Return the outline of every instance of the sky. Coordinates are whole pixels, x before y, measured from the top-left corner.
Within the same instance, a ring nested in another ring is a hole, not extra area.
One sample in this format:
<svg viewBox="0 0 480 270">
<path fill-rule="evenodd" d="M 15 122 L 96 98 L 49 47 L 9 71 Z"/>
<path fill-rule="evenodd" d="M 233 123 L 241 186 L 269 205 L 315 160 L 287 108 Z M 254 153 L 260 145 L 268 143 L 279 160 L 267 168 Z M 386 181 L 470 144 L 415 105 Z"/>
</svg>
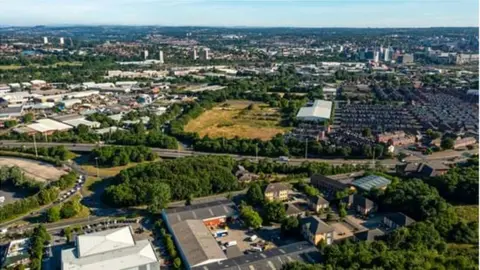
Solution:
<svg viewBox="0 0 480 270">
<path fill-rule="evenodd" d="M 478 26 L 479 0 L 474 0 L 0 0 L 0 25 L 30 26 L 35 25 L 67 25 L 71 24 L 92 25 L 107 24 L 130 25 L 193 26 L 253 26 L 268 27 L 275 26 L 294 27 L 418 27 L 445 26 Z"/>
</svg>

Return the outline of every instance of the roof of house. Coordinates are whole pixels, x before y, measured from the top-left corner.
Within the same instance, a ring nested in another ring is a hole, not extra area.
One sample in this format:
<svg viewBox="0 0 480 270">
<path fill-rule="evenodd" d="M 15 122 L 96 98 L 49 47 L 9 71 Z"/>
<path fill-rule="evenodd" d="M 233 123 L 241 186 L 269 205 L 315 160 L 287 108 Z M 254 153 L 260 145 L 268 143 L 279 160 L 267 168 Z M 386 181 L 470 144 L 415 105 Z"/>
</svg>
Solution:
<svg viewBox="0 0 480 270">
<path fill-rule="evenodd" d="M 185 220 L 171 226 L 174 236 L 176 239 L 180 249 L 181 249 L 189 266 L 192 267 L 203 263 L 209 260 L 226 260 L 227 258 L 216 241 L 213 237 L 211 232 L 207 229 L 202 220 Z"/>
<path fill-rule="evenodd" d="M 121 228 L 108 230 L 84 235 L 77 236 L 76 241 L 76 248 L 67 249 L 62 251 L 61 255 L 62 259 L 62 269 L 69 270 L 88 270 L 119 269 L 134 269 L 139 266 L 150 265 L 151 269 L 159 269 L 158 259 L 152 246 L 148 240 L 134 242 L 130 226 Z"/>
<path fill-rule="evenodd" d="M 286 263 L 295 261 L 313 263 L 320 261 L 320 254 L 316 247 L 306 241 L 302 241 L 261 252 L 257 252 L 242 256 L 233 258 L 223 261 L 192 268 L 194 270 L 265 270 L 282 269 L 282 266 Z"/>
<path fill-rule="evenodd" d="M 372 241 L 376 240 L 377 237 L 385 235 L 385 233 L 379 229 L 378 228 L 374 228 L 376 229 L 362 231 L 355 233 L 355 236 L 358 240 L 363 241 Z"/>
<path fill-rule="evenodd" d="M 400 212 L 398 212 L 396 213 L 389 214 L 385 217 L 387 218 L 396 224 L 400 226 L 409 226 L 409 225 L 414 223 L 415 221 L 415 220 L 411 218 Z"/>
<path fill-rule="evenodd" d="M 280 182 L 276 183 L 271 183 L 266 187 L 265 192 L 266 193 L 274 192 L 278 192 L 288 190 L 290 190 L 290 188 L 286 185 L 283 183 Z"/>
<path fill-rule="evenodd" d="M 352 204 L 354 206 L 360 206 L 365 209 L 367 209 L 371 208 L 375 206 L 375 203 L 372 201 L 358 194 L 352 194 L 345 198 L 345 200 L 348 204 Z"/>
<path fill-rule="evenodd" d="M 289 216 L 294 215 L 298 215 L 304 213 L 305 211 L 297 207 L 295 204 L 291 203 L 286 203 L 288 204 L 285 204 L 286 211 L 286 215 Z"/>
<path fill-rule="evenodd" d="M 231 201 L 227 199 L 221 199 L 214 201 L 186 206 L 169 209 L 164 210 L 164 214 L 167 218 L 169 223 L 173 225 L 182 221 L 190 219 L 198 220 L 202 220 L 225 216 L 228 217 L 235 215 L 237 211 L 235 204 Z"/>
<path fill-rule="evenodd" d="M 302 226 L 309 230 L 312 234 L 316 235 L 317 234 L 322 234 L 335 231 L 334 230 L 334 228 L 329 225 L 316 216 L 310 216 L 301 220 L 301 222 Z"/>
<path fill-rule="evenodd" d="M 373 188 L 382 188 L 390 184 L 391 182 L 392 181 L 381 176 L 373 175 L 369 175 L 352 181 L 352 185 L 366 191 L 368 191 Z"/>
<path fill-rule="evenodd" d="M 402 167 L 403 173 L 410 174 L 419 174 L 423 176 L 434 176 L 436 175 L 436 171 L 448 170 L 449 168 L 448 166 L 440 162 L 420 163 L 415 163 L 411 162 L 413 163 L 408 163 Z"/>
<path fill-rule="evenodd" d="M 319 100 L 315 100 L 315 101 L 312 106 L 308 107 L 302 107 L 297 114 L 296 118 L 319 118 L 330 119 L 332 107 L 332 103 L 331 101 Z"/>
<path fill-rule="evenodd" d="M 323 196 L 318 195 L 316 196 L 314 196 L 309 199 L 316 205 L 320 205 L 329 204 L 329 201 L 322 197 Z"/>
</svg>

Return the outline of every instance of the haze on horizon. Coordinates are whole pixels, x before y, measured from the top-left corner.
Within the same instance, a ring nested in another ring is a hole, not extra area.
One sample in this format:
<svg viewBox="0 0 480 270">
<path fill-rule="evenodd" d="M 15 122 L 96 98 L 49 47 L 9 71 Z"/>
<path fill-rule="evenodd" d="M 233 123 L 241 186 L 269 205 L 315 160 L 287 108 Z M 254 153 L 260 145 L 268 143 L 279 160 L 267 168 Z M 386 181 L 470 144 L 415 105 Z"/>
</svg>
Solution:
<svg viewBox="0 0 480 270">
<path fill-rule="evenodd" d="M 35 25 L 65 25 L 74 24 L 89 25 L 108 24 L 123 25 L 206 26 L 262 26 L 266 27 L 277 26 L 319 27 L 430 27 L 459 26 L 478 26 L 478 12 L 479 4 L 477 0 L 344 0 L 248 0 L 84 0 L 21 0 L 17 1 L 0 0 L 0 25 L 30 26 Z"/>
</svg>

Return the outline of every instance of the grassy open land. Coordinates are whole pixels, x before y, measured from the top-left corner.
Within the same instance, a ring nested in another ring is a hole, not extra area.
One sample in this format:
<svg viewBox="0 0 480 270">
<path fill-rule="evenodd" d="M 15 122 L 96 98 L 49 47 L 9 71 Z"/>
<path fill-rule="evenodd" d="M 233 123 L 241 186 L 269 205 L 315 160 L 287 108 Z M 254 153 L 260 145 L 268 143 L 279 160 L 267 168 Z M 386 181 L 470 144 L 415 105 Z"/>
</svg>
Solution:
<svg viewBox="0 0 480 270">
<path fill-rule="evenodd" d="M 138 164 L 135 163 L 130 163 L 130 164 L 122 166 L 112 167 L 108 168 L 104 168 L 100 167 L 98 170 L 100 177 L 109 177 L 117 175 L 120 171 L 134 166 Z M 90 175 L 96 175 L 97 173 L 97 168 L 93 165 L 81 165 L 80 167 L 84 170 Z"/>
<path fill-rule="evenodd" d="M 185 131 L 190 132 L 196 132 L 202 137 L 207 135 L 212 138 L 219 137 L 233 138 L 237 136 L 241 138 L 258 138 L 262 140 L 268 140 L 279 133 L 285 133 L 289 128 L 280 127 L 281 115 L 277 108 L 271 108 L 265 103 L 246 101 L 227 101 L 205 112 L 197 118 L 189 122 L 185 127 Z"/>
<path fill-rule="evenodd" d="M 457 214 L 459 218 L 467 222 L 477 221 L 479 218 L 479 206 L 477 205 L 460 205 L 454 207 Z"/>
<path fill-rule="evenodd" d="M 0 70 L 14 70 L 23 68 L 28 67 L 47 68 L 65 66 L 80 66 L 84 63 L 77 61 L 73 61 L 75 62 L 58 62 L 54 64 L 50 65 L 46 65 L 32 64 L 28 66 L 16 65 L 0 65 Z"/>
<path fill-rule="evenodd" d="M 0 65 L 0 70 L 14 70 L 18 69 L 23 68 L 23 66 L 17 65 Z"/>
<path fill-rule="evenodd" d="M 99 167 L 98 171 L 100 175 L 100 177 L 111 177 L 116 175 L 121 171 L 135 166 L 141 163 L 136 163 L 133 162 L 123 166 L 109 167 Z M 97 173 L 97 169 L 95 165 L 85 163 L 85 164 L 80 165 L 81 168 L 86 171 L 88 175 L 95 175 L 95 177 Z M 141 162 L 144 163 L 155 162 L 160 160 L 161 159 L 157 159 L 153 161 L 147 161 Z"/>
</svg>

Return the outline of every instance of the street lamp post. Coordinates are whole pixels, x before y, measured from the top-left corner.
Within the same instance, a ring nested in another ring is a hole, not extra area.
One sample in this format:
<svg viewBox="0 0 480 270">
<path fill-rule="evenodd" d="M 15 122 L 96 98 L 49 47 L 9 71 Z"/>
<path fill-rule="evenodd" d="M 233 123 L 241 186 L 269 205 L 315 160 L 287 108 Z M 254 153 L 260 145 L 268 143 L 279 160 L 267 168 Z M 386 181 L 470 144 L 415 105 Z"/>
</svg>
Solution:
<svg viewBox="0 0 480 270">
<path fill-rule="evenodd" d="M 95 157 L 96 165 L 97 175 L 97 179 L 99 176 L 99 170 L 98 161 L 98 157 Z"/>
</svg>

